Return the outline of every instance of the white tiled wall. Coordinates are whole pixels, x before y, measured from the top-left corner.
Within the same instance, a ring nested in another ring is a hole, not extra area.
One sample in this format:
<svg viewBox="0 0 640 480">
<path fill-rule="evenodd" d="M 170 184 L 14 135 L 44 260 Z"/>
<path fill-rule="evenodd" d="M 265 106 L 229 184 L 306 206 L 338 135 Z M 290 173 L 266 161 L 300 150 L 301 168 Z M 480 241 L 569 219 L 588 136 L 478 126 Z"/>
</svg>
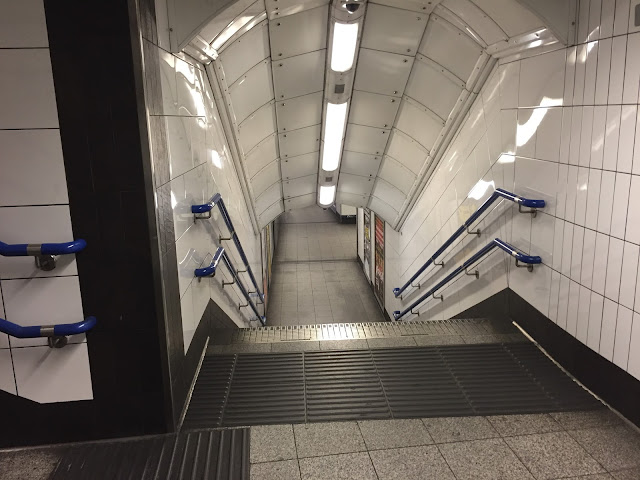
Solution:
<svg viewBox="0 0 640 480">
<path fill-rule="evenodd" d="M 640 280 L 638 276 L 640 233 L 640 119 L 638 112 L 640 89 L 640 34 L 629 12 L 636 2 L 580 0 L 579 44 L 515 61 L 503 60 L 477 97 L 469 115 L 399 234 L 387 227 L 386 309 L 391 313 L 406 306 L 421 293 L 416 290 L 402 301 L 393 297 L 392 288 L 401 286 L 498 186 L 526 197 L 544 199 L 548 205 L 534 218 L 519 213 L 514 205 L 504 201 L 479 223 L 483 236 L 467 235 L 444 255 L 445 268 L 433 267 L 422 277 L 422 292 L 495 236 L 528 253 L 540 255 L 544 263 L 531 273 L 516 267 L 503 252 L 495 252 L 478 266 L 480 280 L 464 275 L 442 291 L 445 301 L 429 300 L 420 309 L 422 319 L 451 317 L 508 286 L 583 343 L 640 379 Z"/>
<path fill-rule="evenodd" d="M 49 53 L 43 0 L 27 0 L 20 2 L 0 0 L 0 173 L 0 240 L 6 243 L 66 242 L 73 239 L 51 64 Z M 61 349 L 49 349 L 45 339 L 16 339 L 0 333 L 0 389 L 42 403 L 90 399 L 93 395 L 86 339 L 84 335 L 70 338 L 71 345 Z M 33 257 L 0 258 L 0 317 L 21 325 L 33 325 L 77 322 L 84 319 L 75 256 L 59 256 L 56 269 L 48 273 L 36 268 Z"/>
<path fill-rule="evenodd" d="M 236 285 L 222 288 L 222 281 L 230 282 L 232 277 L 221 261 L 215 278 L 194 279 L 194 269 L 208 265 L 220 242 L 218 236 L 228 237 L 228 231 L 217 207 L 213 208 L 211 220 L 194 220 L 190 205 L 206 203 L 216 192 L 221 194 L 258 283 L 262 280 L 260 236 L 254 234 L 248 211 L 214 99 L 212 90 L 204 66 L 190 57 L 173 55 L 154 45 L 147 43 L 149 53 L 159 56 L 161 77 L 162 105 L 158 112 L 150 112 L 150 116 L 161 117 L 166 127 L 170 170 L 170 187 L 177 256 L 185 354 L 210 298 L 240 326 L 247 326 L 249 319 L 255 317 L 249 307 L 239 310 L 238 305 L 246 303 Z M 237 269 L 245 270 L 233 241 L 223 241 L 222 243 Z M 241 274 L 246 288 L 254 290 L 248 274 Z M 158 191 L 164 185 L 155 185 Z"/>
</svg>

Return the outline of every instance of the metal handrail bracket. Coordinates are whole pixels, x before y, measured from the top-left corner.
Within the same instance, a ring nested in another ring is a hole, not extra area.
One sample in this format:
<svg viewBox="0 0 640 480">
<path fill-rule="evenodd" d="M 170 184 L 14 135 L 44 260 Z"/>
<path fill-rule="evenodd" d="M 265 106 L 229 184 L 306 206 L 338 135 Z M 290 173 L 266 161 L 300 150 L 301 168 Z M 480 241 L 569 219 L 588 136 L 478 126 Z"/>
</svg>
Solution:
<svg viewBox="0 0 640 480">
<path fill-rule="evenodd" d="M 448 247 L 452 245 L 454 241 L 464 233 L 480 235 L 480 231 L 478 228 L 475 232 L 469 230 L 472 224 L 498 199 L 505 199 L 513 202 L 519 205 L 519 211 L 522 213 L 528 213 L 534 216 L 537 209 L 544 208 L 546 204 L 545 200 L 529 199 L 518 196 L 501 188 L 497 188 L 493 193 L 456 231 L 443 244 L 416 272 L 402 287 L 393 289 L 394 296 L 398 297 L 421 275 L 431 264 L 440 265 L 441 263 L 434 263 L 437 258 L 441 256 Z M 524 212 L 522 206 L 532 209 Z"/>
<path fill-rule="evenodd" d="M 450 282 L 453 279 L 463 272 L 468 274 L 467 269 L 473 265 L 479 260 L 490 253 L 495 248 L 500 248 L 514 257 L 518 263 L 523 263 L 527 265 L 530 271 L 532 271 L 533 265 L 542 263 L 542 257 L 526 255 L 500 239 L 496 238 L 481 249 L 461 265 L 459 266 L 443 279 L 409 306 L 402 311 L 394 311 L 394 319 L 398 320 L 408 313 L 412 312 L 417 306 L 430 297 L 442 300 L 445 298 L 441 295 L 436 297 L 435 293 Z"/>
</svg>

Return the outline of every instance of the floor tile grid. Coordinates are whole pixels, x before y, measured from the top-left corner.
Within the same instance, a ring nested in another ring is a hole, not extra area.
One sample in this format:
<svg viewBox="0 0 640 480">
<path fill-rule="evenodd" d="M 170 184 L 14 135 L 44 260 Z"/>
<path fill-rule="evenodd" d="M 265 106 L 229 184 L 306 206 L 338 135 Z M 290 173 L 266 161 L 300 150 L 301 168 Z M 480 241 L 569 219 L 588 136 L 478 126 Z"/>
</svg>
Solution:
<svg viewBox="0 0 640 480">
<path fill-rule="evenodd" d="M 470 437 L 474 440 L 438 441 L 428 434 L 429 419 L 418 420 L 425 428 L 423 441 L 407 442 L 407 446 L 388 448 L 370 448 L 363 425 L 381 423 L 380 434 L 388 437 L 394 423 L 407 421 L 381 421 L 349 422 L 342 424 L 357 433 L 365 448 L 372 468 L 378 480 L 393 480 L 401 478 L 407 480 L 429 478 L 464 480 L 468 479 L 499 478 L 518 480 L 525 478 L 546 479 L 577 478 L 592 479 L 638 479 L 638 466 L 622 469 L 608 470 L 583 447 L 574 442 L 563 450 L 563 444 L 557 441 L 566 442 L 567 430 L 549 415 L 515 416 L 528 418 L 529 423 L 538 423 L 538 428 L 533 428 L 530 433 L 518 435 L 507 435 L 494 429 L 472 430 Z M 417 447 L 437 449 L 438 457 L 447 467 L 449 476 L 440 471 L 437 476 L 427 476 L 432 472 L 433 464 L 427 470 L 415 453 L 420 451 Z M 301 456 L 297 447 L 301 439 L 295 438 L 299 474 L 303 470 L 300 464 L 311 458 L 325 459 L 324 465 L 344 460 L 348 453 L 362 451 L 361 447 L 346 447 L 335 453 L 313 457 Z M 561 450 L 560 455 L 568 455 L 568 460 L 559 458 L 557 453 L 543 451 L 542 461 L 537 464 L 524 456 L 521 448 L 513 448 L 514 439 L 527 446 L 531 444 L 537 450 L 545 446 L 545 441 L 555 450 Z M 482 420 L 489 425 L 494 417 L 466 417 L 440 420 L 450 421 L 449 430 L 469 430 L 468 420 Z M 413 476 L 397 471 L 403 468 L 417 470 L 419 476 Z M 469 470 L 465 462 L 480 460 L 480 465 L 472 464 Z M 390 462 L 393 469 L 381 468 L 383 461 Z M 325 472 L 318 472 L 317 478 L 332 478 Z M 267 480 L 274 477 L 251 476 L 255 480 Z M 491 453 L 499 450 L 502 456 L 496 459 Z M 314 424 L 309 428 L 323 428 L 321 424 Z M 406 430 L 406 425 L 401 425 L 395 430 Z M 316 437 L 315 441 L 321 444 L 322 438 Z M 364 476 L 354 477 L 349 478 L 373 478 Z M 634 431 L 636 441 L 640 438 Z M 475 452 L 480 457 L 472 457 Z M 407 456 L 409 449 L 413 453 Z M 608 476 L 608 471 L 615 476 Z M 402 462 L 393 464 L 394 460 Z"/>
</svg>

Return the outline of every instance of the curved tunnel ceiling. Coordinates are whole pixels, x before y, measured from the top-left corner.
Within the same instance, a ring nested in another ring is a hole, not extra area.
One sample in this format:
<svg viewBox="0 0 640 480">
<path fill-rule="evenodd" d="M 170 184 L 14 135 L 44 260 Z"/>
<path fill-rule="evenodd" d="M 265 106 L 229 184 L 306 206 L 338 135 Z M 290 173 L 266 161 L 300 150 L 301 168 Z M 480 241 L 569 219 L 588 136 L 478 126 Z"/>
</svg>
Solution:
<svg viewBox="0 0 640 480">
<path fill-rule="evenodd" d="M 556 37 L 539 17 L 517 0 L 367 0 L 337 187 L 336 203 L 368 207 L 396 229 L 409 211 L 498 58 L 532 47 L 557 43 Z M 328 0 L 259 0 L 255 2 L 241 0 L 209 22 L 190 44 L 209 47 L 209 77 L 216 78 L 222 89 L 259 226 L 263 227 L 284 211 L 316 204 L 320 145 L 330 11 Z"/>
</svg>

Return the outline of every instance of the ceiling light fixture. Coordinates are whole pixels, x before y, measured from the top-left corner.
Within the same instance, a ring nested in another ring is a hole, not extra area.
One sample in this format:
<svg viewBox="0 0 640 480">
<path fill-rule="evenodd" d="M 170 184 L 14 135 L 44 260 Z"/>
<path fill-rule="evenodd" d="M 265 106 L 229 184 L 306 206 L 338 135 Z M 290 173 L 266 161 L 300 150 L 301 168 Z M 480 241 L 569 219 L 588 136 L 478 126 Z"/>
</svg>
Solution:
<svg viewBox="0 0 640 480">
<path fill-rule="evenodd" d="M 319 203 L 326 206 L 331 205 L 334 201 L 335 197 L 336 185 L 331 185 L 329 186 L 320 186 Z"/>
<path fill-rule="evenodd" d="M 334 22 L 333 39 L 331 50 L 331 69 L 336 72 L 345 72 L 351 69 L 353 65 L 356 51 L 359 23 L 347 23 Z"/>
<path fill-rule="evenodd" d="M 322 161 L 322 169 L 328 172 L 334 171 L 338 168 L 341 154 L 343 137 L 346 120 L 348 103 L 335 104 L 328 102 L 325 117 L 323 144 Z"/>
</svg>

